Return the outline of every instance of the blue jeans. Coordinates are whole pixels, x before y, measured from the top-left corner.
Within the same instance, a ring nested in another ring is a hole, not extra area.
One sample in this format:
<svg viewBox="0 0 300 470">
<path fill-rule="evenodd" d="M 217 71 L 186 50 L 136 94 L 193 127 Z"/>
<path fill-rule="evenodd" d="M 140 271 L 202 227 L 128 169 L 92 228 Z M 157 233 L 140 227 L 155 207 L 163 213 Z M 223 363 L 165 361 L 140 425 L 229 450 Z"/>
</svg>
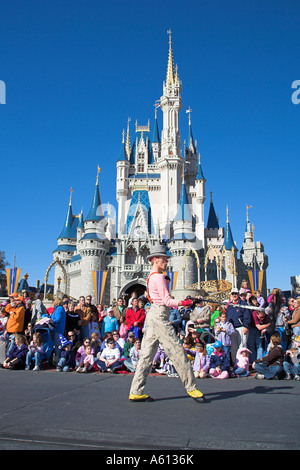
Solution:
<svg viewBox="0 0 300 470">
<path fill-rule="evenodd" d="M 64 372 L 69 372 L 70 370 L 69 364 L 68 366 L 66 363 L 66 358 L 60 358 L 60 359 L 57 365 L 56 369 L 58 370 L 62 370 Z"/>
<path fill-rule="evenodd" d="M 251 352 L 250 357 L 250 362 L 252 363 L 257 359 L 261 359 L 264 355 L 264 343 L 267 340 L 263 338 L 265 337 L 261 337 L 261 332 L 256 328 L 250 327 L 249 330 L 248 342 L 247 343 L 248 347 Z"/>
<path fill-rule="evenodd" d="M 273 365 L 267 366 L 266 364 L 260 363 L 255 363 L 255 370 L 256 372 L 264 375 L 266 379 L 273 379 L 276 375 L 279 376 L 281 371 L 282 372 L 283 372 L 283 368 L 281 366 L 277 365 Z"/>
<path fill-rule="evenodd" d="M 108 367 L 106 365 L 104 361 L 99 360 L 98 359 L 97 364 L 102 371 L 102 372 L 106 372 Z M 115 369 L 121 367 L 122 365 L 120 361 L 116 361 L 112 366 L 109 366 L 110 369 Z"/>
<path fill-rule="evenodd" d="M 284 361 L 283 364 L 283 368 L 286 374 L 291 374 L 295 376 L 296 375 L 300 375 L 300 364 L 296 364 L 290 363 L 286 361 Z"/>
<path fill-rule="evenodd" d="M 80 331 L 80 336 L 82 343 L 83 341 L 86 337 L 90 337 L 89 334 L 89 326 L 87 325 L 85 326 L 81 326 Z"/>
<path fill-rule="evenodd" d="M 234 373 L 240 377 L 246 377 L 250 375 L 250 372 L 247 370 L 243 368 L 239 367 L 234 367 L 233 369 Z"/>
<path fill-rule="evenodd" d="M 10 351 L 15 344 L 15 335 L 13 334 L 9 334 L 11 335 L 6 334 L 5 340 L 7 348 L 6 351 L 6 356 L 8 356 Z"/>
<path fill-rule="evenodd" d="M 135 369 L 130 358 L 126 358 L 123 362 L 123 363 L 127 369 L 128 369 L 132 372 L 135 372 Z"/>
<path fill-rule="evenodd" d="M 32 360 L 36 361 L 35 362 L 35 367 L 38 367 L 39 369 L 42 359 L 46 356 L 43 354 L 38 353 L 40 352 L 35 352 L 31 350 L 29 350 L 26 356 L 26 368 L 28 367 L 29 369 Z"/>
</svg>

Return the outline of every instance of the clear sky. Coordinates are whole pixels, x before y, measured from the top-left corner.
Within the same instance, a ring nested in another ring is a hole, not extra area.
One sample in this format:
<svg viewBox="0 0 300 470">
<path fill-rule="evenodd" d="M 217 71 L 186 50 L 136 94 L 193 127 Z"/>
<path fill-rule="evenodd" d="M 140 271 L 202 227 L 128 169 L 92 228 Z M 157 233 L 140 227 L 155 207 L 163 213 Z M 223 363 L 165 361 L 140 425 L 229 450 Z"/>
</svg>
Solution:
<svg viewBox="0 0 300 470">
<path fill-rule="evenodd" d="M 255 240 L 263 242 L 269 261 L 267 283 L 269 288 L 290 289 L 290 276 L 300 274 L 299 257 L 299 183 L 300 105 L 292 102 L 293 82 L 300 79 L 300 3 L 295 0 L 160 0 L 142 1 L 130 0 L 2 0 L 1 8 L 0 80 L 4 82 L 6 90 L 6 104 L 0 106 L 1 203 L 2 217 L 0 245 L 12 267 L 15 253 L 18 267 L 29 274 L 29 283 L 34 286 L 37 279 L 43 280 L 64 221 L 72 186 L 74 212 L 87 214 L 91 202 L 99 163 L 102 170 L 99 181 L 102 201 L 116 206 L 115 186 L 116 164 L 120 151 L 123 130 L 130 116 L 132 137 L 136 119 L 141 126 L 154 119 L 154 104 L 162 95 L 162 88 L 166 75 L 168 51 L 168 28 L 172 30 L 174 60 L 182 85 L 183 106 L 191 108 L 193 134 L 198 143 L 206 183 L 205 224 L 208 216 L 209 194 L 212 189 L 215 208 L 221 225 L 225 225 L 227 204 L 233 236 L 240 250 L 243 242 L 246 219 L 246 205 L 252 206 L 248 214 L 254 227 Z M 188 117 L 183 108 L 180 115 L 181 143 L 188 137 Z M 162 114 L 158 110 L 158 123 L 162 128 Z"/>
</svg>

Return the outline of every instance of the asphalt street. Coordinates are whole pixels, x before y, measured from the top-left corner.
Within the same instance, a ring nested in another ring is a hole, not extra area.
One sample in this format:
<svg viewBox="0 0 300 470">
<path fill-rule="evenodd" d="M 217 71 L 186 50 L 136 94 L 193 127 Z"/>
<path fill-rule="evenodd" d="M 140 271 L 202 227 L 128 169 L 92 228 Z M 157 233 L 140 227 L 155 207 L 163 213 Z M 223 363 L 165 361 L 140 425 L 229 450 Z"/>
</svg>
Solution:
<svg viewBox="0 0 300 470">
<path fill-rule="evenodd" d="M 146 392 L 153 396 L 155 402 L 131 403 L 128 398 L 132 375 L 89 373 L 85 374 L 57 372 L 53 370 L 31 371 L 13 371 L 0 369 L 0 450 L 109 450 L 118 456 L 118 451 L 164 450 L 187 453 L 202 450 L 300 450 L 299 409 L 300 381 L 272 380 L 258 380 L 253 377 L 221 380 L 213 379 L 197 379 L 199 389 L 205 393 L 208 402 L 199 405 L 187 395 L 179 378 L 153 375 L 148 376 Z"/>
</svg>

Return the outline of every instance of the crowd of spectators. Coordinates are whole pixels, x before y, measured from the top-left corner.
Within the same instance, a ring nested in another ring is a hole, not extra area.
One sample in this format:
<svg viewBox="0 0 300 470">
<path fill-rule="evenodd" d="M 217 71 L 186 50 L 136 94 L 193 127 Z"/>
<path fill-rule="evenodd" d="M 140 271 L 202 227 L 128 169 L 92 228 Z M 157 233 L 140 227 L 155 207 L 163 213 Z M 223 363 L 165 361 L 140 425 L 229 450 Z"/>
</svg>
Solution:
<svg viewBox="0 0 300 470">
<path fill-rule="evenodd" d="M 106 373 L 134 373 L 140 357 L 144 332 L 147 327 L 147 315 L 150 305 L 145 295 L 139 297 L 133 292 L 128 301 L 124 294 L 110 305 L 95 305 L 91 295 L 79 297 L 78 301 L 64 297 L 55 299 L 50 307 L 46 308 L 41 294 L 37 294 L 33 300 L 26 292 L 21 294 L 13 294 L 1 304 L 0 325 L 0 360 L 2 368 L 30 370 L 37 371 L 44 368 L 52 368 L 59 372 L 75 371 L 79 373 L 97 372 Z M 195 377 L 222 379 L 253 376 L 259 379 L 300 379 L 300 292 L 286 301 L 280 289 L 273 289 L 268 297 L 264 298 L 259 291 L 251 292 L 247 282 L 243 281 L 240 289 L 232 289 L 228 300 L 219 304 L 208 301 L 199 296 L 191 308 L 171 309 L 169 321 L 192 364 Z M 174 366 L 165 353 L 162 344 L 158 344 L 157 351 L 153 359 L 152 373 L 166 374 L 170 377 L 178 377 Z"/>
</svg>

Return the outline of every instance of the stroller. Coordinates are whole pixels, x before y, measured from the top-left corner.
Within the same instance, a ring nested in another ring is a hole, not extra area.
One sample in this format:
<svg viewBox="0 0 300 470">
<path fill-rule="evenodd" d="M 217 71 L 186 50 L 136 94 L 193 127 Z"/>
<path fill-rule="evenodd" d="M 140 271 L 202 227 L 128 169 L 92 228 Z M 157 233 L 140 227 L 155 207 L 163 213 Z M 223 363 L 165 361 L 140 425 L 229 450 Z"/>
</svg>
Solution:
<svg viewBox="0 0 300 470">
<path fill-rule="evenodd" d="M 44 346 L 44 360 L 46 360 L 50 365 L 54 365 L 55 348 L 54 333 L 54 328 L 49 325 L 40 325 L 36 324 L 34 327 L 34 333 L 38 332 L 42 335 Z"/>
</svg>

